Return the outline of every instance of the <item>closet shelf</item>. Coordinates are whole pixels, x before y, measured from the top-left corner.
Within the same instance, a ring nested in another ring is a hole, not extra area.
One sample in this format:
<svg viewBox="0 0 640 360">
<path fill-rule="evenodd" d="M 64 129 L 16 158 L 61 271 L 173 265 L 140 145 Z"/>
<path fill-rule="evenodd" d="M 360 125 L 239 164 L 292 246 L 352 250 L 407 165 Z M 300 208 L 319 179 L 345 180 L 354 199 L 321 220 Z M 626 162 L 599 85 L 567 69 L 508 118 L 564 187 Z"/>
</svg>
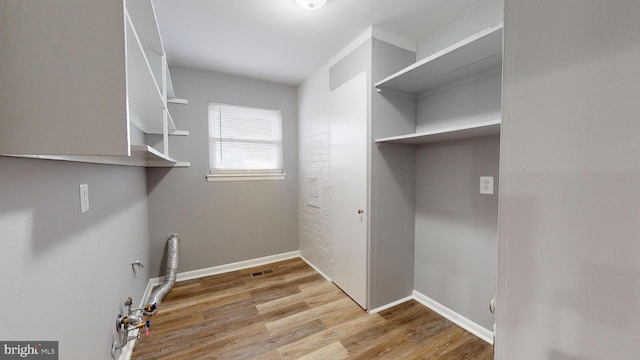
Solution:
<svg viewBox="0 0 640 360">
<path fill-rule="evenodd" d="M 481 122 L 467 125 L 448 127 L 429 131 L 389 137 L 376 139 L 375 142 L 379 144 L 397 144 L 414 145 L 445 141 L 473 138 L 485 136 L 496 135 L 500 133 L 500 128 L 501 120 L 495 120 L 491 121 Z"/>
<path fill-rule="evenodd" d="M 433 89 L 445 84 L 450 84 L 463 79 L 472 77 L 501 67 L 502 61 L 502 42 L 503 24 L 486 29 L 467 38 L 405 68 L 375 84 L 378 91 L 389 90 L 419 96 Z"/>
</svg>

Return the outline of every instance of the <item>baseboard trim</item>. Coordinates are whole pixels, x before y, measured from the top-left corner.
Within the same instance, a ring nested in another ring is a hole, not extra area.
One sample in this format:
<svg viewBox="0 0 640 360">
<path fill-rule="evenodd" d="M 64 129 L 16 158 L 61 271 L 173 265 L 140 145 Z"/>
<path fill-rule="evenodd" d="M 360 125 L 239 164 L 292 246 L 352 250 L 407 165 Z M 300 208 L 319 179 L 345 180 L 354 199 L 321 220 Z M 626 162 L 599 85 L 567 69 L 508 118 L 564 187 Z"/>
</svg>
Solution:
<svg viewBox="0 0 640 360">
<path fill-rule="evenodd" d="M 331 278 L 328 276 L 318 268 L 311 262 L 303 256 L 301 254 L 299 257 L 308 265 L 315 271 L 324 277 L 328 282 L 332 282 Z"/>
<path fill-rule="evenodd" d="M 488 343 L 493 345 L 493 335 L 491 331 L 463 316 L 423 294 L 415 290 L 413 292 L 413 299 L 427 307 L 466 330 Z"/>
<path fill-rule="evenodd" d="M 147 301 L 154 287 L 161 284 L 160 280 L 157 283 L 152 281 L 154 279 L 150 279 L 148 282 L 144 292 L 142 296 L 141 301 L 139 308 L 141 308 L 147 305 Z"/>
<path fill-rule="evenodd" d="M 403 298 L 390 303 L 374 309 L 367 311 L 371 314 L 374 314 L 390 308 L 396 306 L 413 299 L 413 296 L 409 296 L 404 298 Z"/>
<path fill-rule="evenodd" d="M 300 251 L 292 251 L 292 252 L 277 254 L 269 256 L 253 259 L 217 266 L 196 270 L 178 273 L 176 277 L 177 282 L 195 279 L 208 276 L 220 274 L 253 267 L 300 257 Z M 153 286 L 160 285 L 165 277 L 158 277 L 148 280 Z"/>
</svg>

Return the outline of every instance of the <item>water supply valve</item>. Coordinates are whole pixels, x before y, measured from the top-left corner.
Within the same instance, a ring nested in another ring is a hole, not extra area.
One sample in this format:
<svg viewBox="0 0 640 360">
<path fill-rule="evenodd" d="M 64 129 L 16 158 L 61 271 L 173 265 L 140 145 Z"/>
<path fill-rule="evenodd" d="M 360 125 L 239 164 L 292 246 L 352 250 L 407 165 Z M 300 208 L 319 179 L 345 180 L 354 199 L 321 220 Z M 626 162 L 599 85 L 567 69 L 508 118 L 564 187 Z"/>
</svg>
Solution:
<svg viewBox="0 0 640 360">
<path fill-rule="evenodd" d="M 140 338 L 141 334 L 141 328 L 145 327 L 145 336 L 149 335 L 150 320 L 145 320 L 143 317 L 153 315 L 157 307 L 156 304 L 148 305 L 143 308 L 136 309 L 132 309 L 133 300 L 129 296 L 123 305 L 127 308 L 127 315 L 118 314 L 116 318 L 116 330 L 120 337 L 120 344 L 115 343 L 112 347 L 112 354 L 126 345 L 130 341 Z M 129 336 L 130 332 L 138 330 L 133 336 Z"/>
<path fill-rule="evenodd" d="M 155 303 L 147 305 L 143 308 L 143 310 L 144 314 L 150 316 L 154 315 L 156 311 L 157 307 L 157 304 Z"/>
</svg>

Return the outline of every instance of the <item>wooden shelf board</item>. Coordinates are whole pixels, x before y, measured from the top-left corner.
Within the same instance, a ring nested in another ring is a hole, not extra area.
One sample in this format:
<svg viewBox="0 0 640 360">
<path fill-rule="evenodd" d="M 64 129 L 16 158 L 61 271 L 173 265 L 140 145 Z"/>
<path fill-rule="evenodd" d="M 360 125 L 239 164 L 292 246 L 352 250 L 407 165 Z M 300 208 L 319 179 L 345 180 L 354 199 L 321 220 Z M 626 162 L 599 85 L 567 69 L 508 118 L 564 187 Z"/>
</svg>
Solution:
<svg viewBox="0 0 640 360">
<path fill-rule="evenodd" d="M 445 84 L 450 83 L 500 67 L 502 62 L 502 24 L 486 29 L 407 67 L 375 84 L 378 89 L 383 91 L 387 89 L 398 91 L 416 96 Z"/>
<path fill-rule="evenodd" d="M 499 134 L 501 121 L 499 120 L 485 122 L 472 124 L 468 125 L 451 127 L 424 132 L 377 139 L 374 141 L 379 144 L 399 144 L 414 145 L 470 138 L 486 136 Z"/>
</svg>

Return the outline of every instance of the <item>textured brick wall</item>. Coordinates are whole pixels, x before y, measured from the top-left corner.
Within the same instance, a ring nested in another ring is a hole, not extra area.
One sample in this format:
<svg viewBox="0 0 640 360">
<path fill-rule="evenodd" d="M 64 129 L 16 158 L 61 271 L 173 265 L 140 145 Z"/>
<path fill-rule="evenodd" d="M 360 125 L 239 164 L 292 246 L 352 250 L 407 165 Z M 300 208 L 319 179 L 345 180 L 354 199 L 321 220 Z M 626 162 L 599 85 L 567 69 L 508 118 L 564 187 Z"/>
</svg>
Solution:
<svg viewBox="0 0 640 360">
<path fill-rule="evenodd" d="M 299 226 L 300 246 L 303 256 L 327 275 L 330 275 L 330 172 L 329 149 L 330 134 L 328 111 L 308 118 L 304 124 L 300 124 L 302 138 L 300 143 L 301 155 L 300 160 L 301 164 L 300 168 L 302 176 L 300 177 L 299 210 Z"/>
<path fill-rule="evenodd" d="M 329 94 L 328 81 L 328 69 L 322 68 L 304 83 L 299 90 L 299 218 L 299 235 L 301 255 L 327 276 L 331 276 L 330 236 L 331 225 L 330 220 L 330 124 L 328 98 Z"/>
</svg>

